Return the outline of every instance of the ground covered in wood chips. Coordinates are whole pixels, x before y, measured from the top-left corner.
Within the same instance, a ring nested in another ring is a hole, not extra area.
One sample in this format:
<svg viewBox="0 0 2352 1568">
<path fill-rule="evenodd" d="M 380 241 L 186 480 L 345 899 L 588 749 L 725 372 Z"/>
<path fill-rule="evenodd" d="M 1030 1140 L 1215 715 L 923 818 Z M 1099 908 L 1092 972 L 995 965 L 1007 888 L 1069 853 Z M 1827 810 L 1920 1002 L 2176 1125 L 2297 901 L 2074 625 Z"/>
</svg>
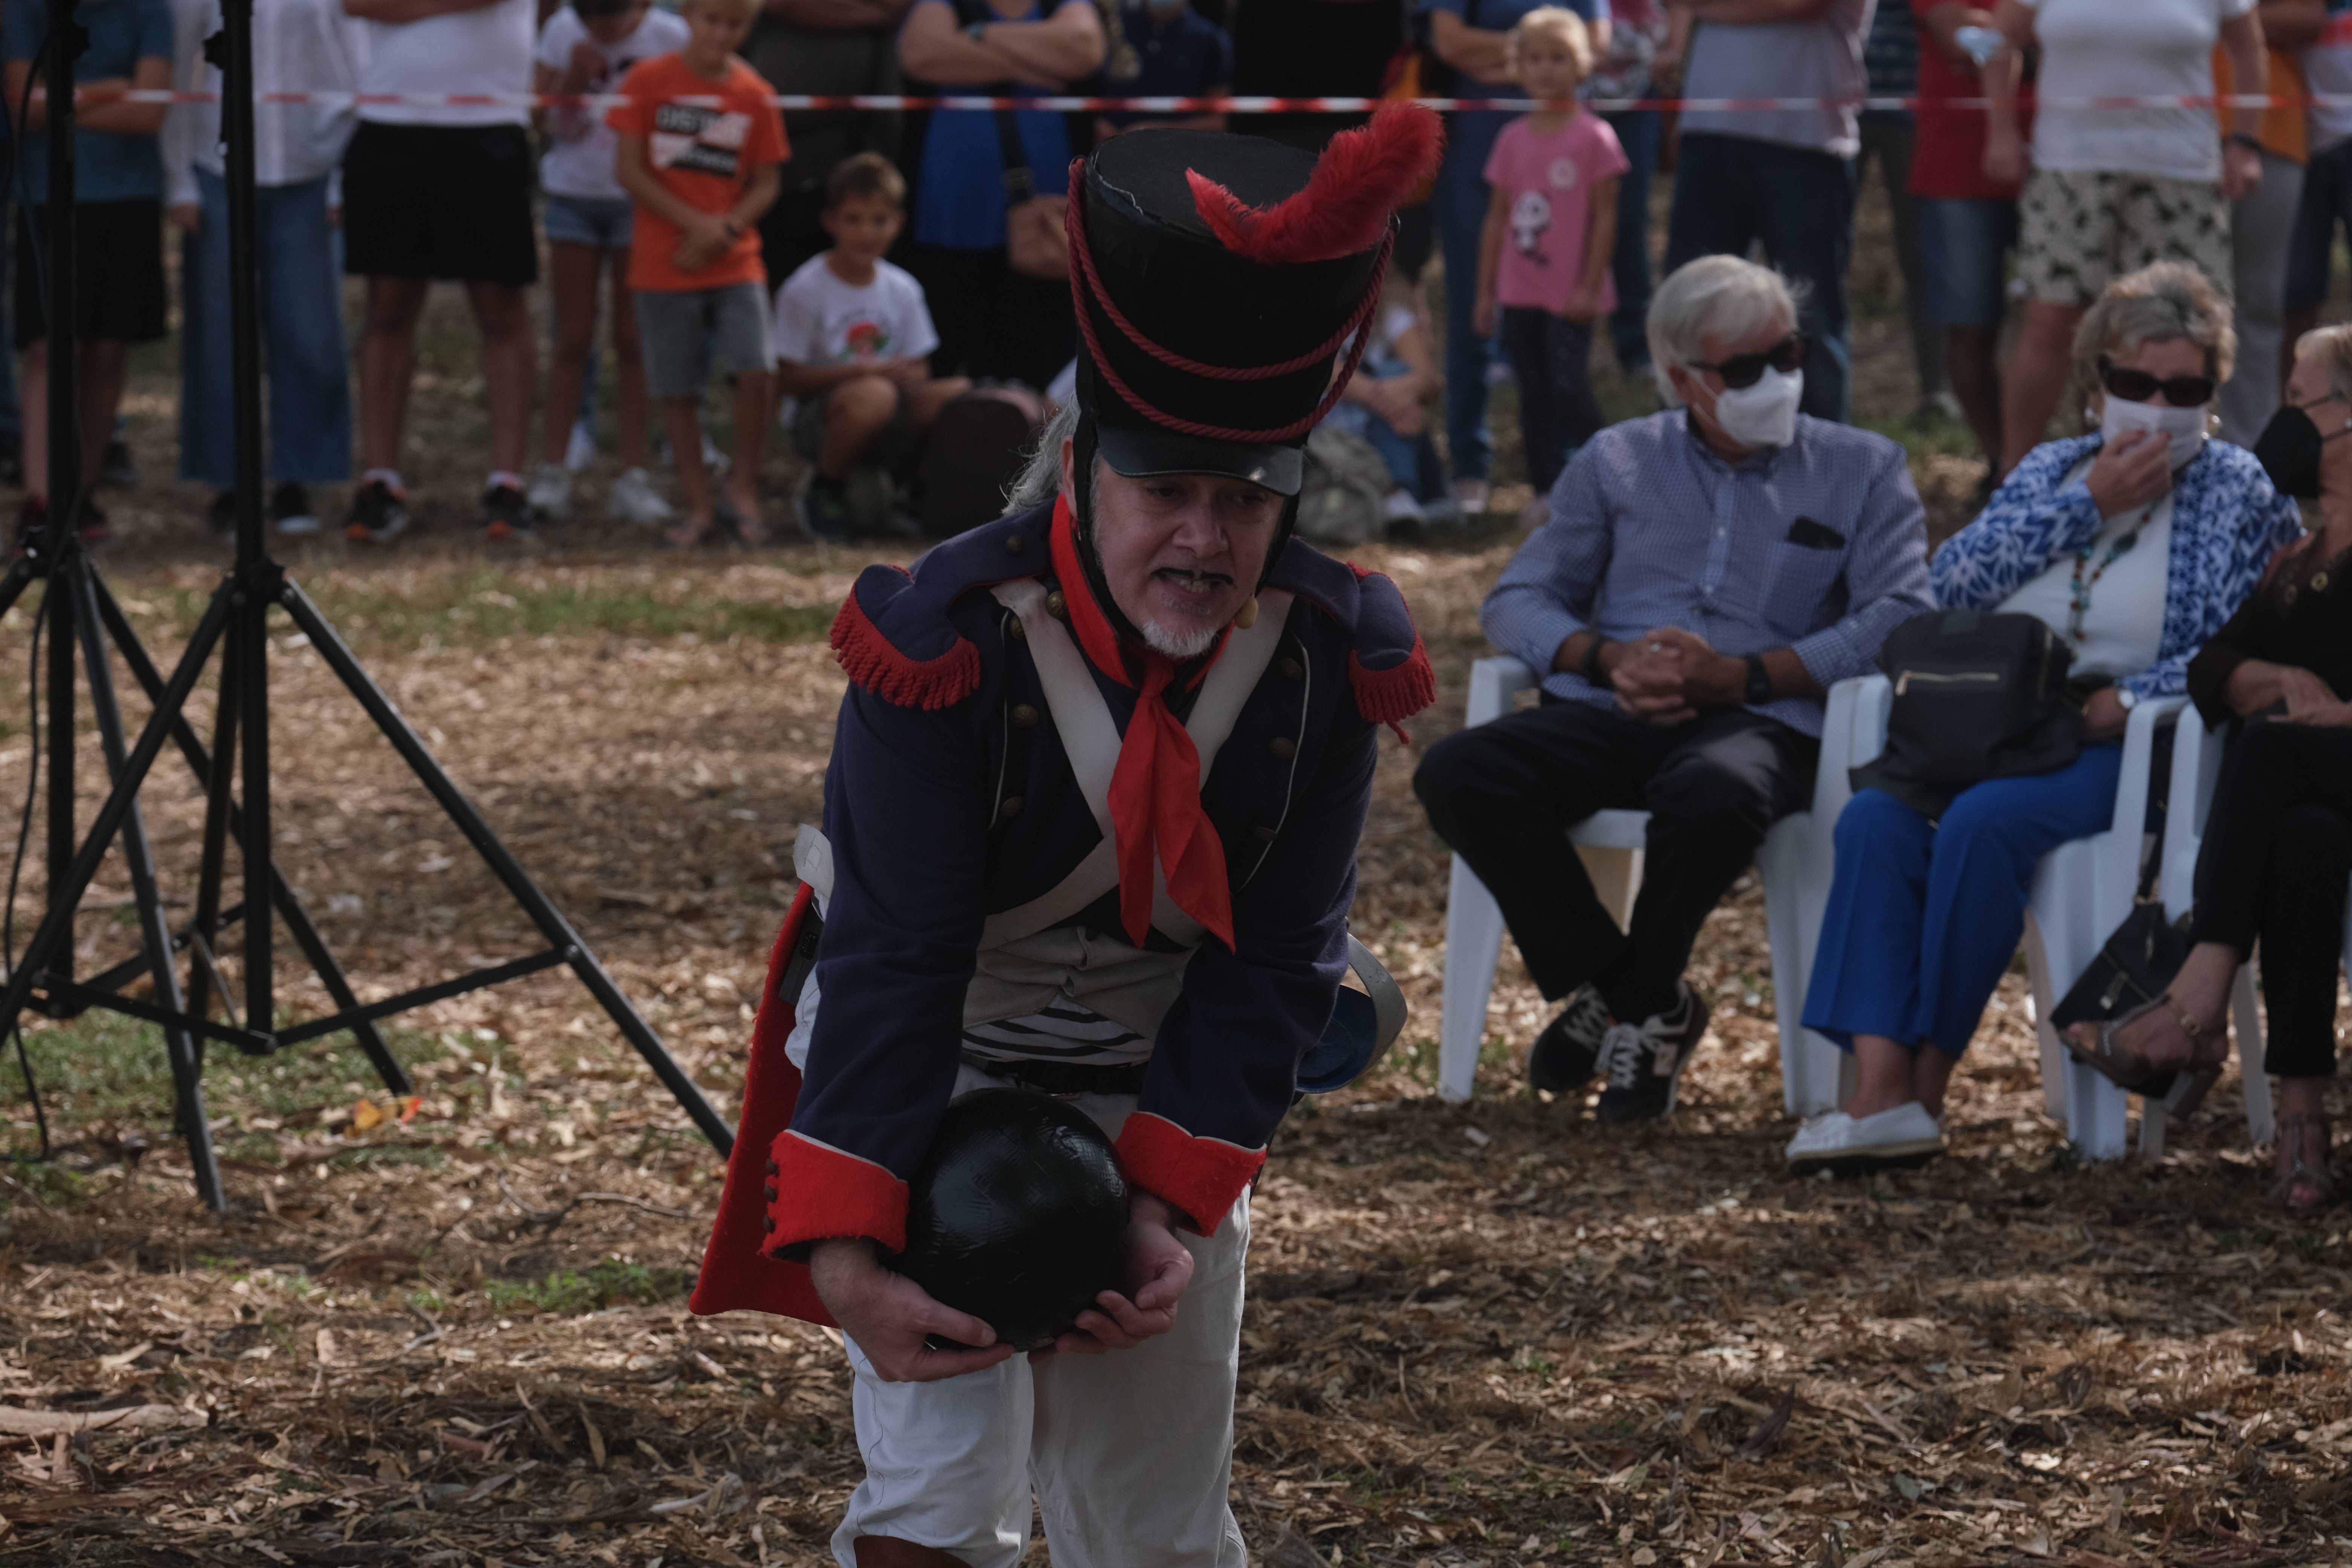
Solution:
<svg viewBox="0 0 2352 1568">
<path fill-rule="evenodd" d="M 1717 1010 L 1672 1125 L 1624 1134 L 1525 1097 L 1515 1066 L 1545 1012 L 1507 947 L 1475 1102 L 1447 1107 L 1433 1090 L 1445 859 L 1410 797 L 1411 752 L 1384 752 L 1354 924 L 1403 981 L 1414 1021 L 1383 1071 L 1293 1116 L 1258 1191 L 1233 1500 L 1257 1562 L 1269 1564 L 2256 1564 L 2352 1562 L 2352 1320 L 2346 1317 L 2347 1213 L 2289 1222 L 2263 1205 L 2268 1159 L 2247 1147 L 2232 1080 L 2152 1165 L 2077 1169 L 2042 1102 L 2019 975 L 2008 981 L 1955 1088 L 1950 1157 L 1924 1172 L 1864 1183 L 1788 1179 L 1761 896 L 1745 885 L 1707 926 L 1695 968 Z M 223 1217 L 195 1205 L 154 1034 L 96 1017 L 26 1030 L 58 1157 L 0 1165 L 0 1564 L 612 1564 L 615 1568 L 816 1564 L 858 1468 L 838 1343 L 804 1324 L 684 1310 L 720 1175 L 712 1154 L 580 990 L 545 974 L 404 1016 L 392 1036 L 418 1088 L 412 1110 L 341 1039 L 255 1061 L 215 1050 L 205 1087 L 232 1200 Z M 717 1102 L 731 1110 L 765 946 L 790 898 L 793 825 L 813 819 L 841 679 L 821 638 L 863 553 L 795 546 L 758 557 L 665 556 L 602 524 L 502 557 L 465 540 L 480 391 L 444 301 L 418 401 L 422 529 L 383 559 L 325 542 L 290 549 L 288 563 Z M 273 645 L 281 864 L 371 998 L 532 951 L 530 930 L 290 627 Z M 219 568 L 193 529 L 203 500 L 166 486 L 169 375 L 143 361 L 132 409 L 151 485 L 107 502 L 125 539 L 108 574 L 158 655 L 175 654 Z M 1479 601 L 1515 538 L 1364 549 L 1412 598 L 1445 684 L 1422 742 L 1458 723 Z M 175 910 L 192 908 L 200 802 L 171 757 L 144 802 Z M 28 601 L 0 626 L 0 802 L 26 787 Z M 79 928 L 82 964 L 131 952 L 127 880 L 110 861 Z M 1976 468 L 1932 440 L 1913 450 L 1940 532 L 1957 523 Z M 1865 302 L 1862 385 L 1881 410 L 1895 408 L 1895 320 Z M 39 1142 L 12 1061 L 0 1069 L 0 1142 L 21 1156 Z M 326 997 L 289 962 L 280 972 L 289 1017 L 326 1011 Z M 16 903 L 19 942 L 40 900 L 37 864 Z M 88 811 L 101 760 L 87 734 L 79 751 Z"/>
</svg>

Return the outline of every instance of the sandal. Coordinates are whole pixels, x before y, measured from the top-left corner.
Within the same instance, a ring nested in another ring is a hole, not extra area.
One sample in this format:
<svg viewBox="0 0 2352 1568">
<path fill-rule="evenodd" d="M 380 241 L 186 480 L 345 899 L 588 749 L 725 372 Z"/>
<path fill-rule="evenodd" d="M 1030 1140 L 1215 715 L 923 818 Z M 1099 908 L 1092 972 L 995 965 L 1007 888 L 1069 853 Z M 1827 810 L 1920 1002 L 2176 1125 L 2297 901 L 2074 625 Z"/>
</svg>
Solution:
<svg viewBox="0 0 2352 1568">
<path fill-rule="evenodd" d="M 2062 1038 L 2070 1056 L 2127 1091 L 2159 1096 L 2168 1092 L 2178 1069 L 2155 1066 L 2144 1056 L 2124 1046 L 2117 1037 L 2120 1030 L 2159 1007 L 2173 1005 L 2168 992 L 2110 1020 L 2099 1022 L 2092 1043 L 2086 1047 L 2072 1028 Z M 2176 1009 L 2173 1015 L 2191 1041 L 2193 1058 L 2201 1040 L 2201 1026 L 2186 1013 Z"/>
<path fill-rule="evenodd" d="M 2331 1173 L 2324 1163 L 2315 1168 L 2305 1162 L 2305 1133 L 2316 1132 L 2319 1156 L 2324 1162 L 2328 1147 L 2329 1121 L 2325 1116 L 2286 1120 L 2279 1128 L 2279 1150 L 2285 1154 L 2290 1168 L 2269 1188 L 2268 1198 L 2275 1206 L 2294 1214 L 2312 1214 L 2334 1203 L 2337 1192 Z M 2297 1184 L 2305 1184 L 2316 1194 L 2308 1201 L 2296 1201 Z"/>
</svg>

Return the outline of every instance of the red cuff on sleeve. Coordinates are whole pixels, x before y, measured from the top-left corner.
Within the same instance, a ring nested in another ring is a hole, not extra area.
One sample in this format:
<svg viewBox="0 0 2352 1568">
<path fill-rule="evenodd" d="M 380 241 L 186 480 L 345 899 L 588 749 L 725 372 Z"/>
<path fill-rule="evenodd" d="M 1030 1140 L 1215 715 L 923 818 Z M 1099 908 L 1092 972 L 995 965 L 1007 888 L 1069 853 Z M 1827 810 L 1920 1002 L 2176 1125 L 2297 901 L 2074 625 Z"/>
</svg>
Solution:
<svg viewBox="0 0 2352 1568">
<path fill-rule="evenodd" d="M 1127 1178 L 1134 1184 L 1169 1203 L 1191 1217 L 1200 1235 L 1211 1236 L 1265 1163 L 1265 1149 L 1248 1150 L 1220 1140 L 1193 1136 L 1163 1117 L 1140 1111 L 1129 1115 L 1115 1147 Z"/>
<path fill-rule="evenodd" d="M 764 1251 L 824 1239 L 868 1237 L 892 1252 L 904 1251 L 908 1186 L 884 1167 L 788 1130 L 777 1137 L 772 1145 Z"/>
</svg>

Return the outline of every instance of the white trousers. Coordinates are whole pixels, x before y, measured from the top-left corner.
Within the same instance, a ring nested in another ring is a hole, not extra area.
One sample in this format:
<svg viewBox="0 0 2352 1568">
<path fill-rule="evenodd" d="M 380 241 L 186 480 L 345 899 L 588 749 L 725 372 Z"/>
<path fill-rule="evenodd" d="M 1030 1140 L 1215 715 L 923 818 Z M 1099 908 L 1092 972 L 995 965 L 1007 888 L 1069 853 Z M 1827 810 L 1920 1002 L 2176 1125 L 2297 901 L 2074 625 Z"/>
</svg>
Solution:
<svg viewBox="0 0 2352 1568">
<path fill-rule="evenodd" d="M 856 1431 L 866 1471 L 831 1543 L 841 1568 L 856 1568 L 856 1541 L 881 1535 L 943 1550 L 977 1568 L 1014 1568 L 1029 1546 L 1033 1488 L 1055 1568 L 1247 1568 L 1245 1548 L 1228 1503 L 1235 1389 L 1249 1217 L 1245 1194 L 1210 1238 L 1181 1236 L 1196 1264 L 1172 1330 L 1136 1349 L 1092 1356 L 1052 1355 L 1034 1364 L 1023 1355 L 980 1373 L 931 1383 L 885 1383 L 851 1342 Z M 1075 1103 L 1115 1138 L 1134 1097 L 1087 1095 Z M 957 1092 L 1002 1082 L 965 1068 Z"/>
</svg>

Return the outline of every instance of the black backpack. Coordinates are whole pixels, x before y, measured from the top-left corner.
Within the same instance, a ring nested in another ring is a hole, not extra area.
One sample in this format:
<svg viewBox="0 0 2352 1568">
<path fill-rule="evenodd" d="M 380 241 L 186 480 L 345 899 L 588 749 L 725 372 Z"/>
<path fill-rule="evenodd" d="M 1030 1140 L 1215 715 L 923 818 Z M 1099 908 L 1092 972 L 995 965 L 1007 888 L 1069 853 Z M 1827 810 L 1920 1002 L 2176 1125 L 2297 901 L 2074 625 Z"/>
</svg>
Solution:
<svg viewBox="0 0 2352 1568">
<path fill-rule="evenodd" d="M 1983 780 L 2051 773 L 2075 761 L 2082 746 L 2082 714 L 2066 681 L 2074 653 L 2044 621 L 2028 615 L 1946 609 L 1917 615 L 1894 630 L 1882 648 L 1878 663 L 1895 682 L 1886 747 L 1878 758 L 1850 772 L 1854 789 L 1881 789 L 1930 817 L 1939 817 L 1960 791 Z"/>
</svg>

